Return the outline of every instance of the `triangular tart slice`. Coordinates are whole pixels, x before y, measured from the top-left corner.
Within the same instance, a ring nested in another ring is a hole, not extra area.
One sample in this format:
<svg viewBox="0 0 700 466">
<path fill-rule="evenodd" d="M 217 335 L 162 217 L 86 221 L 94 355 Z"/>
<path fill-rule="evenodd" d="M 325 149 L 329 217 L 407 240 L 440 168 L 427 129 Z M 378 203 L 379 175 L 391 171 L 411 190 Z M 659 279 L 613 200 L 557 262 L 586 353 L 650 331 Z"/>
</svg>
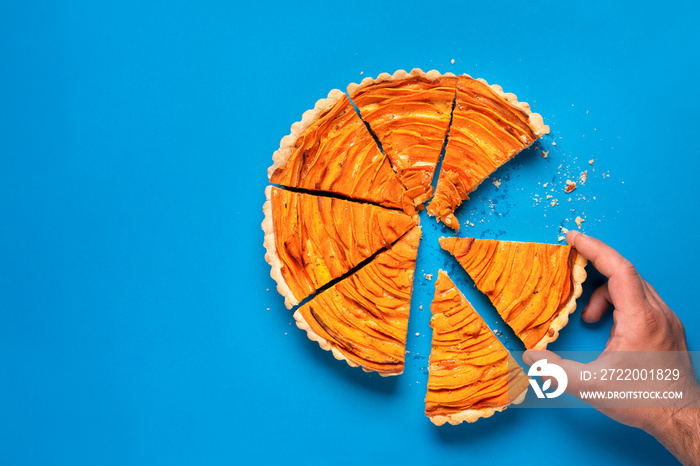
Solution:
<svg viewBox="0 0 700 466">
<path fill-rule="evenodd" d="M 557 339 L 559 332 L 568 322 L 568 316 L 575 311 L 577 298 L 581 295 L 582 285 L 587 275 L 585 269 L 587 262 L 572 246 L 563 245 L 475 239 L 471 238 L 440 238 L 440 246 L 453 255 L 472 278 L 477 288 L 487 295 L 501 316 L 528 349 L 545 349 L 547 344 Z"/>
<path fill-rule="evenodd" d="M 365 78 L 359 85 L 354 83 L 349 85 L 348 94 L 360 111 L 361 117 L 370 127 L 379 140 L 384 152 L 389 158 L 415 205 L 420 206 L 432 196 L 432 181 L 447 133 L 455 94 L 456 77 L 450 73 L 443 75 L 435 70 L 426 73 L 419 69 L 414 69 L 409 73 L 401 69 L 392 75 L 383 72 L 376 78 Z"/>
<path fill-rule="evenodd" d="M 519 102 L 513 93 L 504 93 L 499 85 L 488 85 L 484 79 L 473 79 L 467 75 L 460 75 L 457 81 L 456 101 L 452 118 L 452 122 L 434 198 L 428 206 L 428 213 L 455 230 L 459 230 L 459 224 L 453 213 L 462 202 L 469 199 L 469 194 L 494 171 L 530 145 L 542 135 L 549 133 L 549 127 L 544 124 L 541 115 L 531 112 L 529 105 L 524 102 Z"/>
<path fill-rule="evenodd" d="M 421 233 L 420 227 L 416 226 L 399 240 L 388 250 L 381 253 L 356 272 L 319 294 L 299 308 L 294 315 L 298 327 L 306 331 L 309 338 L 317 342 L 325 350 L 330 350 L 337 359 L 346 361 L 352 367 L 360 366 L 367 372 L 376 371 L 383 376 L 402 374 L 404 367 L 406 340 L 412 288 L 416 259 Z"/>
<path fill-rule="evenodd" d="M 483 417 L 490 417 L 496 412 L 503 411 L 508 405 L 521 403 L 525 398 L 529 384 L 528 378 L 507 350 L 444 271 L 440 270 L 435 285 L 435 295 L 431 307 L 432 316 L 430 324 L 433 329 L 432 347 L 429 359 L 429 375 L 426 399 L 426 414 L 434 424 L 473 422 Z"/>
<path fill-rule="evenodd" d="M 392 168 L 389 161 L 380 151 L 374 139 L 364 123 L 359 117 L 347 96 L 341 90 L 333 89 L 326 98 L 319 100 L 314 108 L 304 113 L 301 121 L 292 125 L 291 134 L 281 140 L 280 147 L 273 156 L 274 163 L 268 170 L 269 182 L 287 187 L 327 192 L 392 208 L 405 209 L 411 214 L 413 209 L 405 188 Z"/>
<path fill-rule="evenodd" d="M 265 257 L 272 267 L 271 276 L 278 282 L 278 290 L 285 298 L 285 305 L 290 308 L 327 283 L 345 274 L 363 261 L 394 242 L 416 224 L 416 219 L 400 211 L 387 209 L 378 206 L 329 197 L 293 192 L 268 185 L 266 192 L 267 200 L 263 207 L 265 217 L 262 226 L 265 233 L 264 244 L 267 251 Z"/>
</svg>

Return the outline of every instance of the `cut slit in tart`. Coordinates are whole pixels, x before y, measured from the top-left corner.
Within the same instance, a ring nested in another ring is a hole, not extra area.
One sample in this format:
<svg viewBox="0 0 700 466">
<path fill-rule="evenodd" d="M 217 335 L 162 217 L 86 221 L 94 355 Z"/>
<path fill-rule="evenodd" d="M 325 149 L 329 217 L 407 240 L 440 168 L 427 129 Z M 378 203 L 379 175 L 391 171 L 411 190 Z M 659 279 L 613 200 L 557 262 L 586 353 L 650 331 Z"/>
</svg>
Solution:
<svg viewBox="0 0 700 466">
<path fill-rule="evenodd" d="M 457 78 L 451 72 L 443 75 L 434 70 L 426 73 L 419 69 L 414 69 L 410 73 L 400 70 L 391 75 L 382 72 L 376 79 L 366 77 L 359 85 L 353 83 L 348 86 L 348 94 L 360 111 L 362 119 L 367 122 L 381 144 L 383 151 L 389 158 L 394 169 L 399 176 L 415 206 L 420 206 L 432 196 L 432 181 L 448 130 L 454 98 Z"/>
<path fill-rule="evenodd" d="M 432 347 L 429 360 L 429 375 L 426 399 L 426 414 L 434 424 L 473 422 L 482 417 L 488 417 L 512 404 L 519 404 L 524 400 L 529 384 L 527 376 L 464 296 L 460 292 L 444 271 L 440 270 L 435 285 L 435 296 L 431 306 L 432 317 L 430 324 L 433 329 Z"/>
<path fill-rule="evenodd" d="M 292 125 L 291 134 L 281 140 L 280 147 L 273 156 L 274 165 L 268 169 L 269 182 L 287 187 L 326 192 L 391 208 L 402 209 L 412 214 L 414 209 L 405 188 L 392 168 L 389 161 L 380 151 L 373 137 L 355 110 L 347 96 L 341 90 L 333 89 L 326 98 L 319 100 L 313 109 L 304 113 L 301 121 Z"/>
<path fill-rule="evenodd" d="M 420 227 L 416 226 L 395 243 L 390 249 L 379 254 L 360 269 L 319 294 L 299 308 L 294 315 L 298 327 L 306 331 L 309 338 L 317 342 L 325 350 L 330 350 L 337 359 L 346 361 L 351 366 L 361 366 L 365 372 L 376 371 L 383 376 L 402 374 L 404 367 L 406 340 L 415 265 L 421 231 Z"/>
<path fill-rule="evenodd" d="M 477 239 L 471 238 L 440 238 L 441 247 L 452 254 L 472 278 L 477 288 L 487 295 L 501 316 L 528 349 L 546 349 L 547 344 L 557 339 L 559 332 L 568 322 L 568 316 L 575 311 L 577 298 L 582 294 L 582 284 L 586 278 L 585 266 L 588 262 L 572 246 Z"/>
<path fill-rule="evenodd" d="M 453 229 L 459 230 L 459 223 L 454 215 L 456 209 L 490 174 L 517 154 L 529 146 L 543 134 L 549 133 L 549 127 L 544 124 L 541 115 L 531 112 L 528 103 L 518 101 L 514 94 L 503 92 L 501 87 L 497 85 L 490 86 L 482 79 L 473 79 L 467 75 L 460 75 L 457 81 L 456 100 L 448 139 L 435 194 L 427 209 L 429 214 Z"/>
<path fill-rule="evenodd" d="M 271 267 L 271 275 L 278 285 L 278 290 L 285 298 L 285 305 L 290 308 L 315 291 L 332 280 L 340 277 L 380 250 L 390 245 L 416 225 L 416 219 L 402 212 L 371 205 L 334 198 L 293 192 L 269 186 L 266 189 L 267 200 L 263 207 L 265 218 L 262 225 L 265 234 L 264 245 L 267 251 L 265 257 Z"/>
</svg>

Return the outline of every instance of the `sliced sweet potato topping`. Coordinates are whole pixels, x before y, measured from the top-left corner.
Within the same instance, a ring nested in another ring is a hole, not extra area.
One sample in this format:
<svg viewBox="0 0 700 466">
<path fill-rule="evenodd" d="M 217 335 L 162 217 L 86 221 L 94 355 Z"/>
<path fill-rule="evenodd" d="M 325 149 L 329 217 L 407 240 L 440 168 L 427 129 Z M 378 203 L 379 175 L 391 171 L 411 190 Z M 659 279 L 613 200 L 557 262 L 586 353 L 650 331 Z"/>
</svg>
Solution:
<svg viewBox="0 0 700 466">
<path fill-rule="evenodd" d="M 428 213 L 455 230 L 459 230 L 459 224 L 453 213 L 456 209 L 480 183 L 498 168 L 524 149 L 531 145 L 540 136 L 549 132 L 549 128 L 543 124 L 541 115 L 531 113 L 526 103 L 519 103 L 513 94 L 504 94 L 499 87 L 489 86 L 484 80 L 476 80 L 466 75 L 458 76 L 456 99 L 449 136 L 434 198 L 428 206 Z"/>
<path fill-rule="evenodd" d="M 382 375 L 395 375 L 403 372 L 407 331 L 415 263 L 421 232 L 420 227 L 414 227 L 388 250 L 381 253 L 359 270 L 316 296 L 297 310 L 295 318 L 299 327 L 306 330 L 311 339 L 319 342 L 324 349 L 333 351 L 337 358 L 346 360 L 353 366 L 360 366 L 367 371 L 377 371 Z"/>
<path fill-rule="evenodd" d="M 415 206 L 420 206 L 432 196 L 432 181 L 447 133 L 454 99 L 457 78 L 453 75 L 437 76 L 433 73 L 426 74 L 419 70 L 414 70 L 410 73 L 398 72 L 392 76 L 385 74 L 381 75 L 375 80 L 370 79 L 359 85 L 352 85 L 347 89 L 350 97 L 360 110 L 361 117 L 370 127 L 379 140 L 384 152 L 389 158 L 393 167 L 399 176 Z"/>
<path fill-rule="evenodd" d="M 522 370 L 467 300 L 443 271 L 439 271 L 435 286 L 435 296 L 431 306 L 433 335 L 429 366 L 428 390 L 426 397 L 426 415 L 439 425 L 445 422 L 456 423 L 466 420 L 470 422 L 506 408 L 508 404 L 521 401 L 528 386 L 527 378 Z"/>
<path fill-rule="evenodd" d="M 275 163 L 269 170 L 270 181 L 275 184 L 312 191 L 332 193 L 392 208 L 406 209 L 409 214 L 413 211 L 412 203 L 406 195 L 406 190 L 391 166 L 388 159 L 381 153 L 374 139 L 344 93 L 337 91 L 324 100 L 325 105 L 311 111 L 301 123 L 305 128 L 298 136 L 293 133 L 282 140 L 280 148 L 273 157 Z"/>
<path fill-rule="evenodd" d="M 575 310 L 575 300 L 580 294 L 580 284 L 585 278 L 585 273 L 580 263 L 577 284 L 574 278 L 574 265 L 578 262 L 586 263 L 572 246 L 473 239 L 440 238 L 442 248 L 453 254 L 473 279 L 478 289 L 487 295 L 501 316 L 528 348 L 533 348 L 545 340 L 554 325 L 556 332 L 567 323 L 568 317 L 563 316 Z M 549 342 L 556 335 L 550 333 Z"/>
<path fill-rule="evenodd" d="M 266 217 L 263 226 L 266 233 L 265 244 L 267 251 L 266 258 L 272 267 L 271 275 L 278 283 L 278 290 L 286 297 L 285 304 L 290 308 L 332 280 L 340 277 L 382 249 L 389 246 L 416 224 L 415 218 L 399 211 L 387 209 L 378 206 L 322 196 L 293 192 L 269 186 L 266 192 L 268 199 L 264 207 Z"/>
</svg>

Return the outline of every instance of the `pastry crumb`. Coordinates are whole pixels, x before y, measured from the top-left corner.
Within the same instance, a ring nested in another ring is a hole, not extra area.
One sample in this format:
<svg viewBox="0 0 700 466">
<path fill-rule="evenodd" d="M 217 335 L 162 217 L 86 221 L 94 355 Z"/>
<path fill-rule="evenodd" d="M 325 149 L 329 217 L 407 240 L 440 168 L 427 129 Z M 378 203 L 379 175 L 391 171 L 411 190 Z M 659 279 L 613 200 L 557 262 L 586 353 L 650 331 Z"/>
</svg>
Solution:
<svg viewBox="0 0 700 466">
<path fill-rule="evenodd" d="M 554 140 L 552 143 L 553 146 L 556 146 L 556 142 Z"/>
<path fill-rule="evenodd" d="M 586 183 L 587 179 L 587 170 L 584 170 L 581 174 L 579 178 L 581 185 L 583 185 Z"/>
<path fill-rule="evenodd" d="M 589 162 L 589 166 L 590 165 L 592 166 L 594 163 L 594 159 L 590 159 L 592 160 L 589 160 L 588 164 Z"/>
<path fill-rule="evenodd" d="M 565 192 L 568 193 L 570 193 L 576 189 L 576 183 L 572 181 L 567 179 L 566 182 Z"/>
<path fill-rule="evenodd" d="M 549 153 L 549 151 L 544 151 L 540 153 L 541 157 L 546 159 Z"/>
<path fill-rule="evenodd" d="M 492 183 L 497 188 L 499 188 L 501 184 L 501 180 L 500 178 L 498 179 L 494 179 Z"/>
<path fill-rule="evenodd" d="M 542 184 L 543 188 L 547 188 L 548 184 L 548 182 L 544 183 L 543 186 Z"/>
<path fill-rule="evenodd" d="M 454 66 L 455 62 L 455 59 L 452 59 L 451 61 L 451 65 L 452 63 Z"/>
<path fill-rule="evenodd" d="M 415 334 L 416 337 L 419 337 L 420 335 L 419 331 L 418 333 L 417 331 Z"/>
<path fill-rule="evenodd" d="M 361 71 L 360 73 L 361 77 L 363 75 L 363 71 Z"/>
<path fill-rule="evenodd" d="M 429 281 L 433 280 L 432 279 L 432 274 L 425 274 L 425 278 Z"/>
<path fill-rule="evenodd" d="M 268 311 L 271 309 L 269 308 L 265 309 Z"/>
<path fill-rule="evenodd" d="M 421 311 L 423 309 L 423 305 L 420 305 L 419 308 Z"/>
<path fill-rule="evenodd" d="M 557 205 L 557 200 L 555 199 L 551 201 L 551 206 L 553 207 Z"/>
<path fill-rule="evenodd" d="M 561 232 L 565 235 L 570 231 L 566 228 L 562 226 L 560 226 Z"/>
<path fill-rule="evenodd" d="M 565 240 L 565 236 L 559 236 L 558 238 L 558 242 L 561 242 Z"/>
<path fill-rule="evenodd" d="M 575 222 L 580 230 L 581 226 L 581 224 L 586 221 L 579 216 L 577 216 L 575 220 Z"/>
</svg>

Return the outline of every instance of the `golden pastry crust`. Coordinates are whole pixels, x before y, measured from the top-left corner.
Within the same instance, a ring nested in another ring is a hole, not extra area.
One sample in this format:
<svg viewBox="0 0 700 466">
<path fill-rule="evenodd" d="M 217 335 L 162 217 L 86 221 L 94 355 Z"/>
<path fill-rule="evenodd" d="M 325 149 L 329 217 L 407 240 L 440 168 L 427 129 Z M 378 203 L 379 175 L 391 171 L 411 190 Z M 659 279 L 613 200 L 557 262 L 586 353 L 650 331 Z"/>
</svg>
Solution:
<svg viewBox="0 0 700 466">
<path fill-rule="evenodd" d="M 481 78 L 477 78 L 476 80 L 487 85 L 500 96 L 512 105 L 520 109 L 528 115 L 529 124 L 537 131 L 539 135 L 550 134 L 550 127 L 544 123 L 543 118 L 540 114 L 531 111 L 530 105 L 526 102 L 519 102 L 516 95 L 512 93 L 505 93 L 500 85 L 494 84 L 489 85 L 485 79 Z M 463 76 L 470 77 L 467 73 Z"/>
<path fill-rule="evenodd" d="M 537 350 L 545 350 L 548 344 L 554 341 L 558 338 L 560 330 L 567 325 L 569 319 L 569 315 L 575 312 L 577 306 L 576 302 L 582 293 L 582 285 L 588 276 L 585 270 L 588 261 L 576 251 L 576 257 L 573 264 L 572 277 L 574 289 L 568 301 L 559 313 L 553 320 L 547 333 L 532 349 Z"/>
<path fill-rule="evenodd" d="M 510 403 L 500 407 L 476 409 L 469 409 L 453 414 L 429 416 L 432 423 L 438 426 L 448 423 L 452 425 L 456 425 L 465 422 L 472 423 L 481 418 L 486 418 L 490 417 L 497 412 L 502 412 L 511 405 L 516 405 L 521 403 L 525 400 L 527 393 L 527 389 L 525 389 Z"/>
<path fill-rule="evenodd" d="M 270 274 L 277 284 L 277 291 L 284 297 L 285 305 L 288 309 L 299 303 L 284 279 L 281 271 L 282 263 L 277 253 L 275 233 L 272 210 L 272 202 L 271 198 L 272 192 L 272 186 L 267 186 L 265 190 L 266 200 L 263 206 L 264 218 L 262 224 L 262 228 L 264 232 L 264 246 L 266 250 L 265 259 L 271 267 Z"/>
<path fill-rule="evenodd" d="M 292 124 L 290 134 L 282 138 L 280 142 L 280 147 L 273 155 L 273 165 L 268 168 L 268 179 L 271 178 L 274 172 L 286 164 L 293 151 L 295 143 L 298 137 L 320 118 L 320 116 L 329 110 L 340 100 L 345 96 L 345 93 L 338 89 L 333 89 L 329 92 L 328 97 L 318 100 L 313 108 L 304 112 L 301 120 Z"/>
<path fill-rule="evenodd" d="M 441 77 L 453 77 L 457 76 L 450 72 L 442 74 L 437 70 L 431 70 L 427 72 L 422 71 L 420 68 L 415 68 L 408 72 L 404 70 L 396 70 L 393 74 L 383 73 L 379 74 L 376 78 L 366 77 L 359 84 L 355 83 L 348 84 L 347 90 L 348 94 L 353 95 L 374 84 L 378 84 L 383 82 L 403 80 L 415 77 L 421 77 L 426 79 L 432 81 Z"/>
<path fill-rule="evenodd" d="M 352 367 L 361 366 L 365 372 L 375 371 L 384 376 L 402 374 L 404 366 L 406 338 L 416 257 L 421 235 L 421 228 L 417 225 L 387 250 L 381 253 L 359 270 L 313 298 L 297 310 L 294 316 L 298 327 L 306 331 L 309 339 L 318 342 L 322 349 L 332 352 L 336 359 L 347 361 Z"/>
</svg>

